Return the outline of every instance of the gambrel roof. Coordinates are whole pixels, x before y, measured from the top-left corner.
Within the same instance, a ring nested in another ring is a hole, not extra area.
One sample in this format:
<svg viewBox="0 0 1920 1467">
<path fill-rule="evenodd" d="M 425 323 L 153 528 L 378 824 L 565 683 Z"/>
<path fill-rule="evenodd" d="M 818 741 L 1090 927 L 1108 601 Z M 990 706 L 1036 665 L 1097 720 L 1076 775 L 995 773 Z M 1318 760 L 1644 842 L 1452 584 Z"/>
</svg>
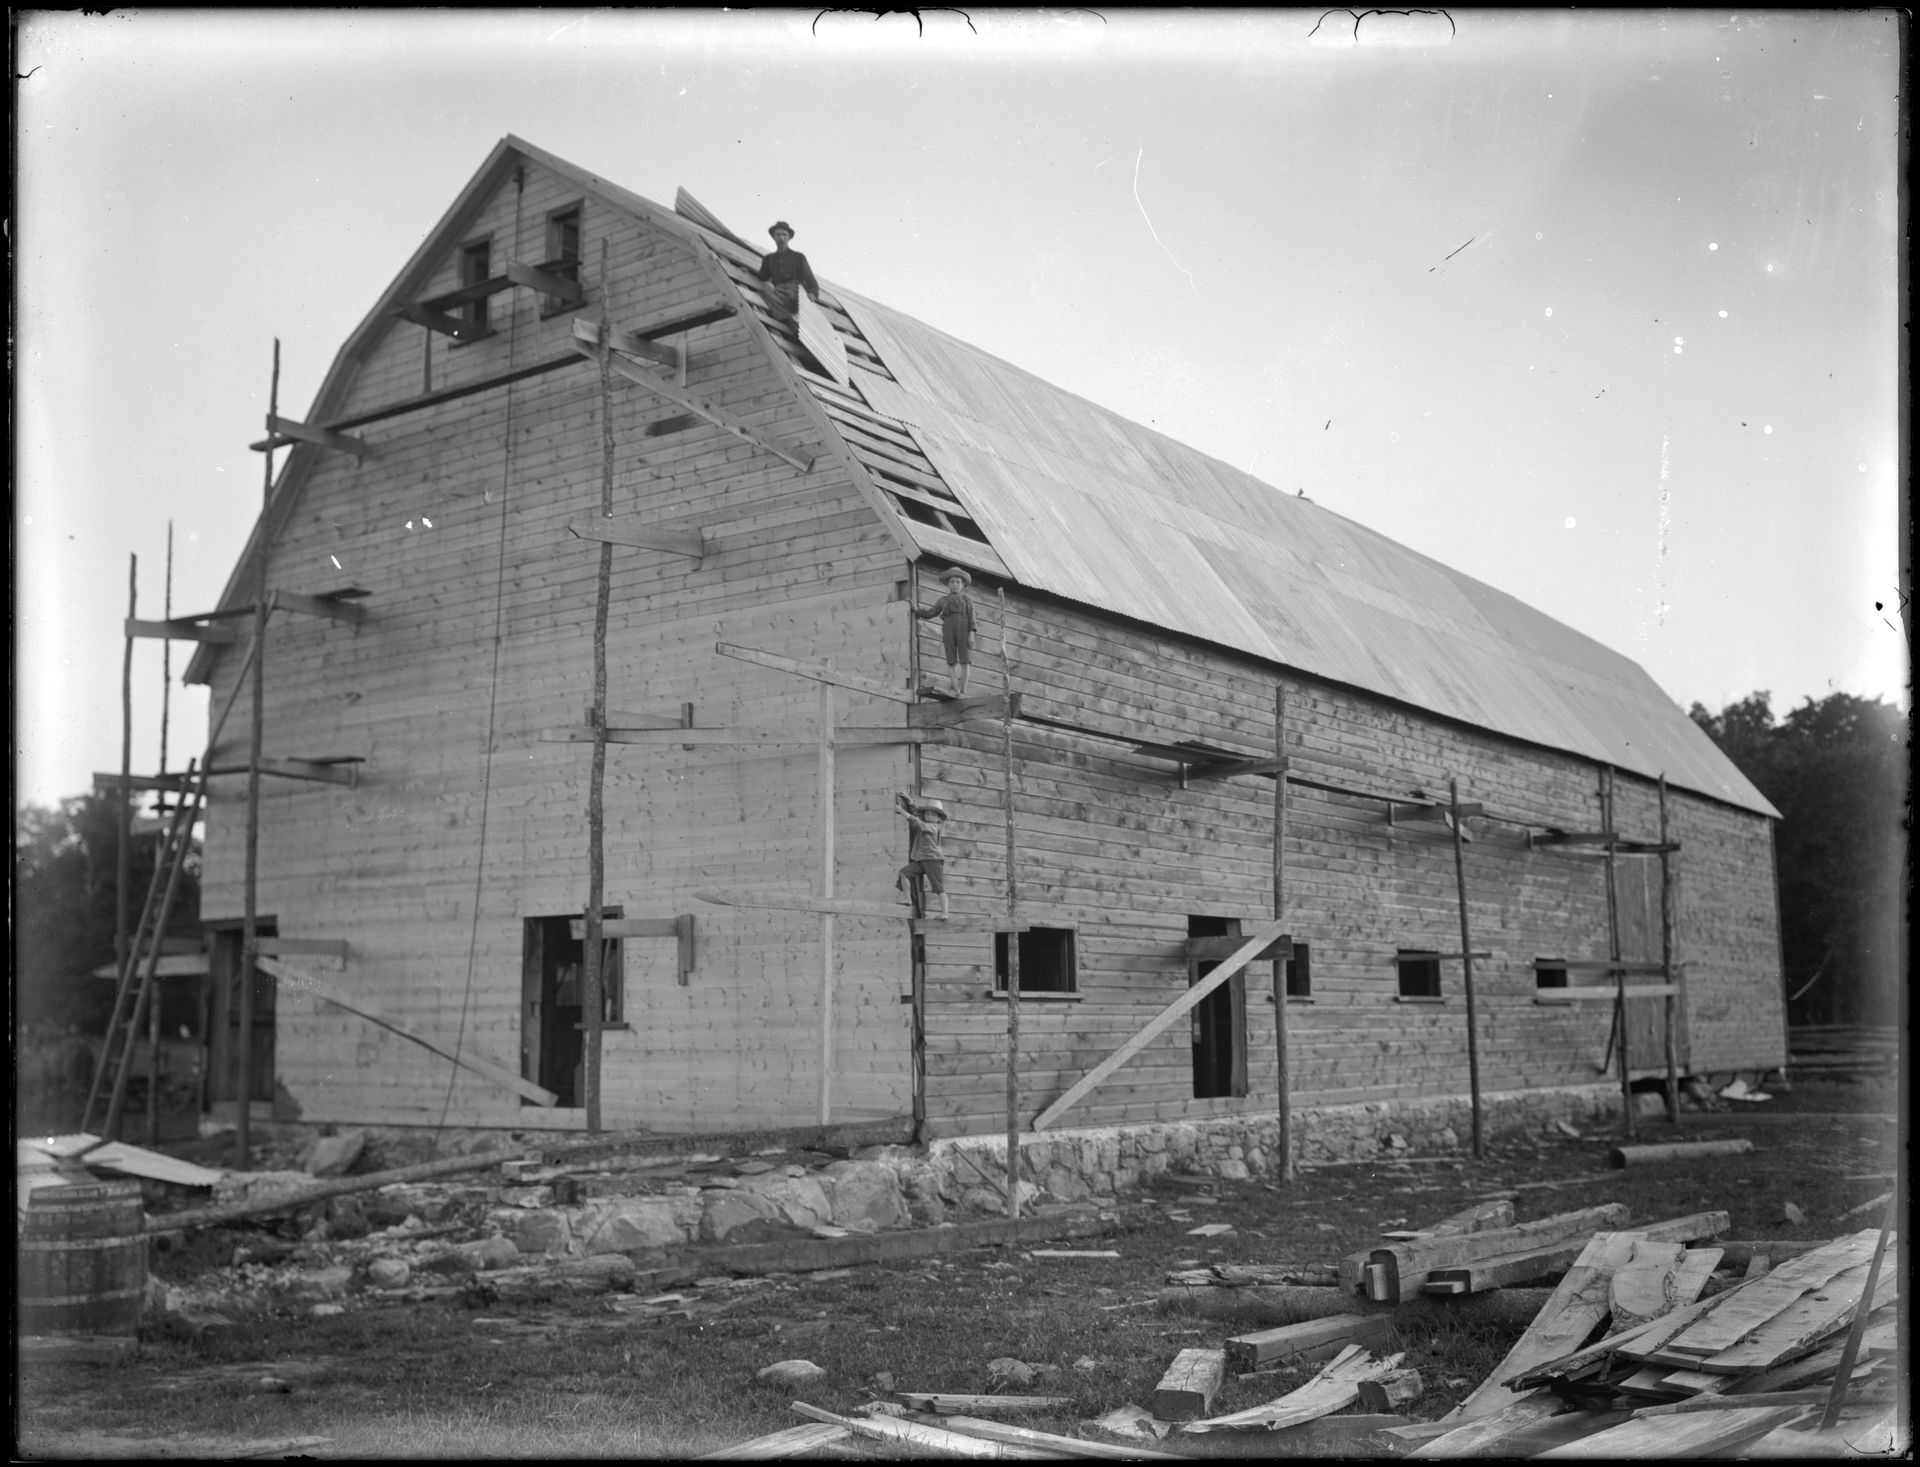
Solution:
<svg viewBox="0 0 1920 1467">
<path fill-rule="evenodd" d="M 904 545 L 939 563 L 957 562 L 1039 592 L 1157 627 L 1492 732 L 1630 771 L 1773 817 L 1779 813 L 1636 663 L 1513 598 L 1347 519 L 1087 401 L 937 330 L 822 279 L 824 316 L 836 339 L 827 352 L 806 352 L 793 329 L 767 318 L 752 275 L 760 259 L 684 195 L 678 214 L 513 138 L 504 139 L 336 359 L 309 420 L 324 424 L 343 398 L 359 355 L 393 324 L 391 316 L 456 244 L 466 221 L 522 160 L 556 171 L 611 207 L 710 251 L 789 357 L 797 380 L 814 397 Z M 315 448 L 295 447 L 275 493 L 274 522 L 283 517 Z M 244 560 L 227 595 L 244 585 Z"/>
</svg>

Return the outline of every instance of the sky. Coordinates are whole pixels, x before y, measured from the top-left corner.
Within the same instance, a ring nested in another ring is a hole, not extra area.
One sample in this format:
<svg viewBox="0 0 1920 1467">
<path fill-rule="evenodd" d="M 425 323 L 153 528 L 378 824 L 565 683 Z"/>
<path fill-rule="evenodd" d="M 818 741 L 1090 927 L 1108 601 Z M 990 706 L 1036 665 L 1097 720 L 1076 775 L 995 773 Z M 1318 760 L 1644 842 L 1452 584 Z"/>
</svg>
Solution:
<svg viewBox="0 0 1920 1467">
<path fill-rule="evenodd" d="M 1909 705 L 1899 583 L 1899 24 L 1893 12 L 1429 11 L 1400 16 L 1344 11 L 209 11 L 16 12 L 15 803 L 53 804 L 118 766 L 129 559 L 137 556 L 138 615 L 162 616 L 171 525 L 173 613 L 212 611 L 263 500 L 261 439 L 275 339 L 282 343 L 281 412 L 303 418 L 334 355 L 502 136 L 512 134 L 665 205 L 682 185 L 746 239 L 786 217 L 821 278 L 900 310 L 1512 594 L 1640 662 L 1681 707 L 1771 692 L 1775 712 L 1839 691 Z M 164 644 L 141 639 L 133 663 L 134 770 L 160 762 Z M 181 769 L 206 736 L 206 690 L 179 684 L 192 644 L 172 648 L 166 767 Z"/>
</svg>

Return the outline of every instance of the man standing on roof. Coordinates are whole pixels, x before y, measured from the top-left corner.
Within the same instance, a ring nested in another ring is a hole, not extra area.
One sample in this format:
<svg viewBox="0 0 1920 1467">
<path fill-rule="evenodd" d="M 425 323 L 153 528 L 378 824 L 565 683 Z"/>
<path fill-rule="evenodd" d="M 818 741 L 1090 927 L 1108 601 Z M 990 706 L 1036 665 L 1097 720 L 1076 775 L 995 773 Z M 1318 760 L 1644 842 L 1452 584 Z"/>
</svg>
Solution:
<svg viewBox="0 0 1920 1467">
<path fill-rule="evenodd" d="M 816 304 L 819 298 L 819 289 L 806 256 L 789 248 L 794 232 L 792 226 L 783 219 L 770 226 L 769 233 L 775 243 L 774 251 L 763 256 L 757 277 L 768 285 L 766 293 L 774 314 L 782 319 L 792 319 L 798 312 L 798 290 L 803 285 Z"/>
</svg>

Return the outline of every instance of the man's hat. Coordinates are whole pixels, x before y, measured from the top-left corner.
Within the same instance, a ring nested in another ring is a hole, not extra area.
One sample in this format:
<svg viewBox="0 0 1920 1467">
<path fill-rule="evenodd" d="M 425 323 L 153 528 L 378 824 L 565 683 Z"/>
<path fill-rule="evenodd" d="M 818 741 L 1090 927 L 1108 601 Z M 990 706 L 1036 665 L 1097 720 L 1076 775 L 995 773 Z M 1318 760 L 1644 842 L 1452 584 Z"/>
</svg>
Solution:
<svg viewBox="0 0 1920 1467">
<path fill-rule="evenodd" d="M 956 577 L 960 579 L 963 585 L 971 585 L 971 575 L 964 569 L 957 567 L 953 567 L 941 574 L 939 579 L 942 585 Z"/>
<path fill-rule="evenodd" d="M 784 220 L 778 220 L 768 228 L 768 232 L 771 237 L 783 231 L 790 236 L 796 234 L 792 226 Z"/>
</svg>

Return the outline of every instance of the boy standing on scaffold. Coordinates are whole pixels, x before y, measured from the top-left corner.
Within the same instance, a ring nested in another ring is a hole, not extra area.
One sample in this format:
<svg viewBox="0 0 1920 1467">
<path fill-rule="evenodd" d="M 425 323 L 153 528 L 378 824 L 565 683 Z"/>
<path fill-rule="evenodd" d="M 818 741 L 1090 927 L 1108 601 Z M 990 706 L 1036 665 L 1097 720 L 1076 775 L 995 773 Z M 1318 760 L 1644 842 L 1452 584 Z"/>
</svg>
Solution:
<svg viewBox="0 0 1920 1467">
<path fill-rule="evenodd" d="M 897 795 L 897 806 L 908 822 L 911 836 L 908 863 L 899 870 L 896 886 L 905 886 L 909 893 L 914 916 L 927 916 L 927 893 L 929 889 L 941 899 L 941 919 L 949 918 L 949 900 L 944 881 L 944 863 L 940 841 L 947 814 L 943 804 L 938 799 L 915 802 L 904 790 Z"/>
<path fill-rule="evenodd" d="M 930 620 L 938 617 L 942 622 L 943 646 L 952 696 L 965 696 L 975 624 L 973 605 L 965 590 L 971 579 L 969 573 L 955 566 L 941 577 L 948 593 L 929 608 L 913 610 L 917 618 Z"/>
</svg>

